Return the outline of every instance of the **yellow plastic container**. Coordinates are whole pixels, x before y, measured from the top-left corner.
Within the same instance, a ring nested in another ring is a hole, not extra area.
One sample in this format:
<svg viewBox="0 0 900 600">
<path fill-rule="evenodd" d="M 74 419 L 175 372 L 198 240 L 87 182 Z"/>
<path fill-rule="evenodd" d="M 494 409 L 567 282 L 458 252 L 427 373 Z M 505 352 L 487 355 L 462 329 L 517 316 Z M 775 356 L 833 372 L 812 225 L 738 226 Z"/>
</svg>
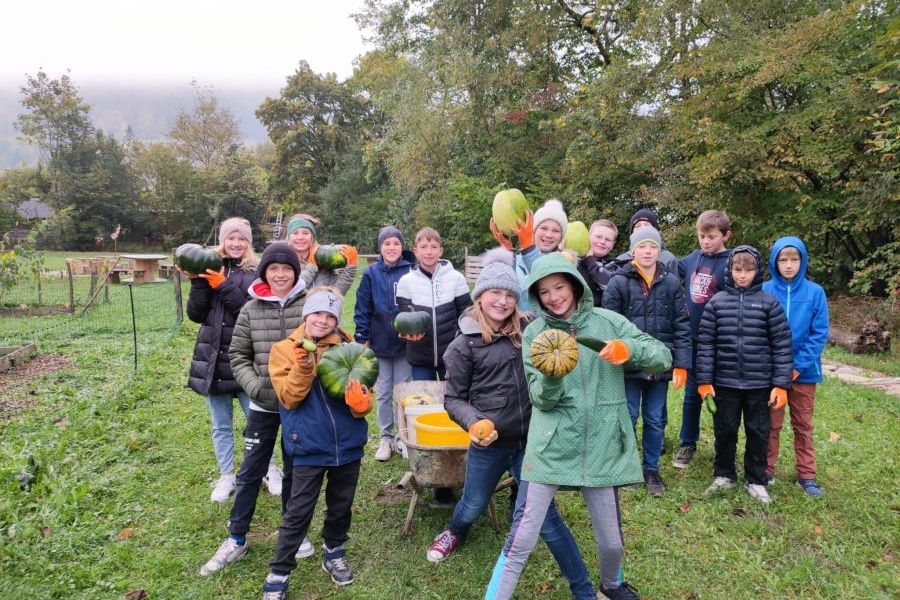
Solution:
<svg viewBox="0 0 900 600">
<path fill-rule="evenodd" d="M 420 414 L 414 421 L 414 427 L 416 431 L 416 444 L 423 446 L 450 446 L 467 447 L 470 441 L 467 432 L 452 421 L 446 411 Z"/>
</svg>

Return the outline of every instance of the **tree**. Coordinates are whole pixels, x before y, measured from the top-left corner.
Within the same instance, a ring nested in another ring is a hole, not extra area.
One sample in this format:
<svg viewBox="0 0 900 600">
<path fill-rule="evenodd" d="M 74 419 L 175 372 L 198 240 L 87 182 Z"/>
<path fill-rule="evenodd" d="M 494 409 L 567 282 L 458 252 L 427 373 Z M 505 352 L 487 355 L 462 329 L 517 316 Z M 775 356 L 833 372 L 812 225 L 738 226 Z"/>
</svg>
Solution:
<svg viewBox="0 0 900 600">
<path fill-rule="evenodd" d="M 168 135 L 173 142 L 177 155 L 187 160 L 202 170 L 206 170 L 222 165 L 229 150 L 239 143 L 240 131 L 233 113 L 226 107 L 219 108 L 218 100 L 210 88 L 201 87 L 195 80 L 192 84 L 195 92 L 195 105 L 190 112 L 184 109 L 180 110 Z"/>
</svg>

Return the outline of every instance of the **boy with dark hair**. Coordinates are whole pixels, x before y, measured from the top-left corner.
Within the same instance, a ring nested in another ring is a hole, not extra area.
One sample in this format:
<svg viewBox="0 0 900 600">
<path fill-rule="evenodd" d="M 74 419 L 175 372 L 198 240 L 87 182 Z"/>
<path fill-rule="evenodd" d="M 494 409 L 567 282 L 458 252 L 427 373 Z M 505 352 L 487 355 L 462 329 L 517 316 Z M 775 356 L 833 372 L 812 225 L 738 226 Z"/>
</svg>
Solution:
<svg viewBox="0 0 900 600">
<path fill-rule="evenodd" d="M 762 263 L 758 251 L 750 245 L 741 245 L 733 250 L 725 276 L 725 290 L 717 293 L 707 304 L 701 321 L 697 356 L 695 365 L 698 394 L 702 397 L 714 396 L 717 409 L 713 416 L 715 435 L 714 482 L 706 489 L 706 495 L 734 487 L 737 478 L 735 460 L 738 431 L 743 414 L 746 443 L 744 457 L 745 488 L 750 496 L 764 503 L 771 501 L 765 486 L 770 419 L 769 407 L 782 408 L 787 401 L 787 391 L 791 386 L 792 373 L 791 332 L 777 298 L 762 290 Z"/>
</svg>

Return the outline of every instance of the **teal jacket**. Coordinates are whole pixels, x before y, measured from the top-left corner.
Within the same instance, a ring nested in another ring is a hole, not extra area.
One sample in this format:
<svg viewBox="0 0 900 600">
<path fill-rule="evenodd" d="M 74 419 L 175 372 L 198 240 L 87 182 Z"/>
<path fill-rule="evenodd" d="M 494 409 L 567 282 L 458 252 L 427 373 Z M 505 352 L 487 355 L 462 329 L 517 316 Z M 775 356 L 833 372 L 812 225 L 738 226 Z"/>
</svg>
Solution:
<svg viewBox="0 0 900 600">
<path fill-rule="evenodd" d="M 577 270 L 577 265 L 561 253 L 555 252 L 535 260 L 527 282 L 532 307 L 538 309 L 540 316 L 525 329 L 522 349 L 530 399 L 533 406 L 521 478 L 528 481 L 571 487 L 603 487 L 624 485 L 644 481 L 624 391 L 624 366 L 614 366 L 599 358 L 595 352 L 579 345 L 579 359 L 573 371 L 561 378 L 546 377 L 532 365 L 530 347 L 537 334 L 549 328 L 561 329 L 579 336 L 588 336 L 604 340 L 623 339 L 632 354 L 628 365 L 645 372 L 661 373 L 671 369 L 672 357 L 665 345 L 640 330 L 623 316 L 603 308 L 594 308 L 589 288 Z M 566 320 L 559 319 L 542 308 L 538 300 L 535 282 L 553 273 L 561 273 L 572 281 L 578 300 L 577 310 Z"/>
</svg>

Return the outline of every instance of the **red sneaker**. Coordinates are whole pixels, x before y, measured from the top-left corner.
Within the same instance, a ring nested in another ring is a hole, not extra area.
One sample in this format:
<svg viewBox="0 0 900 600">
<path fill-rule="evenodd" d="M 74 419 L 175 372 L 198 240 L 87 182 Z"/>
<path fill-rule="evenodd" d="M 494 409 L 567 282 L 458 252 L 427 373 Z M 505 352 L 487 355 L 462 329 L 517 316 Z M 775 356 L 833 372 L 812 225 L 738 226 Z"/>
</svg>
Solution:
<svg viewBox="0 0 900 600">
<path fill-rule="evenodd" d="M 434 540 L 426 555 L 428 562 L 437 563 L 448 557 L 456 548 L 460 542 L 460 538 L 448 529 L 440 533 Z"/>
</svg>

